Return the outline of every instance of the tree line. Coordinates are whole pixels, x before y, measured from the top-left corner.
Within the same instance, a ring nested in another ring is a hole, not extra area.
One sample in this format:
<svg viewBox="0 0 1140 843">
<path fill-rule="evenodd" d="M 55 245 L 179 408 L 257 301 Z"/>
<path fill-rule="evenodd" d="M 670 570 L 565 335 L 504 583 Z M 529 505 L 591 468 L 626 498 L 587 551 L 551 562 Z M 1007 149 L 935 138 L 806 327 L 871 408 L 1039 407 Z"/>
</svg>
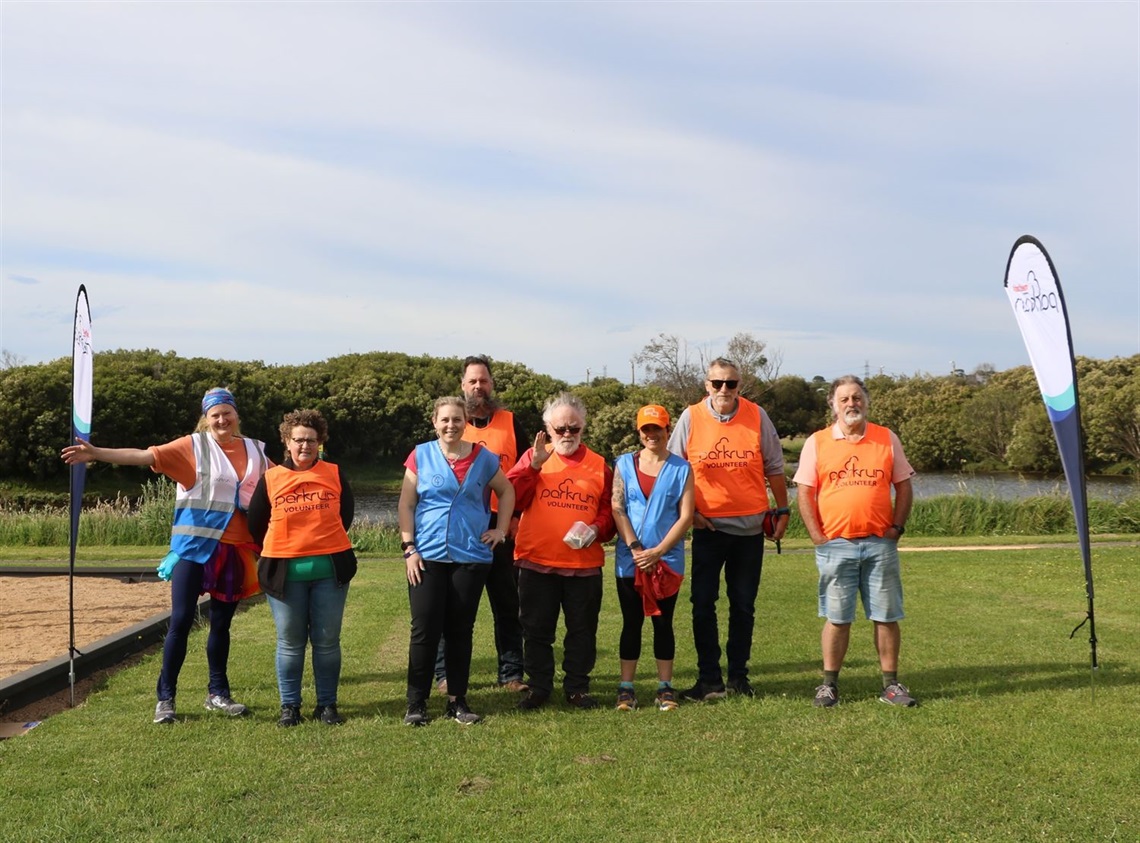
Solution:
<svg viewBox="0 0 1140 843">
<path fill-rule="evenodd" d="M 267 365 L 263 362 L 186 358 L 153 350 L 116 350 L 95 354 L 92 440 L 107 447 L 140 447 L 170 441 L 192 430 L 199 419 L 201 397 L 208 388 L 225 385 L 236 394 L 244 433 L 267 441 L 272 457 L 282 456 L 276 431 L 284 413 L 299 407 L 317 408 L 330 420 L 329 457 L 347 465 L 399 465 L 414 445 L 433 436 L 429 415 L 435 398 L 458 393 L 462 358 L 379 352 L 346 355 L 304 365 Z M 970 374 L 869 377 L 870 419 L 898 431 L 911 461 L 919 471 L 972 469 L 1060 472 L 1060 463 L 1048 418 L 1031 368 L 1023 366 L 1000 372 L 984 365 Z M 603 376 L 574 386 L 512 361 L 493 362 L 497 397 L 515 412 L 527 431 L 539 430 L 544 400 L 565 388 L 579 394 L 589 410 L 586 443 L 608 458 L 638 447 L 633 421 L 638 406 L 660 402 L 674 416 L 703 395 L 703 375 L 710 355 L 698 349 L 694 360 L 683 340 L 663 334 L 647 345 L 637 358 L 645 373 L 636 385 Z M 7 363 L 0 375 L 0 477 L 10 480 L 48 480 L 67 476 L 59 454 L 70 432 L 71 360 L 29 365 Z M 1140 355 L 1102 360 L 1079 357 L 1077 367 L 1089 472 L 1135 473 L 1140 464 Z M 742 368 L 742 393 L 764 406 L 783 438 L 805 436 L 828 422 L 826 380 L 779 374 L 779 355 L 767 355 L 764 343 L 744 333 L 734 338 L 725 353 Z"/>
</svg>

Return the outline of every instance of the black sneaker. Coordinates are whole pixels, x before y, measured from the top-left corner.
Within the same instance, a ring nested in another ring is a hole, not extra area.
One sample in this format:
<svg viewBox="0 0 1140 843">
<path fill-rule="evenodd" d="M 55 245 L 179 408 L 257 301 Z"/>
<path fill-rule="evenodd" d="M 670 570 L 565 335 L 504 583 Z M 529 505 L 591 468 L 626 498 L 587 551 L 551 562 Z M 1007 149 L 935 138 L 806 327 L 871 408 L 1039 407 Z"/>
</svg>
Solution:
<svg viewBox="0 0 1140 843">
<path fill-rule="evenodd" d="M 460 696 L 449 702 L 445 711 L 445 717 L 463 725 L 470 725 L 478 723 L 482 721 L 482 717 L 469 709 L 465 697 Z"/>
<path fill-rule="evenodd" d="M 157 724 L 172 724 L 176 722 L 175 706 L 173 698 L 169 700 L 159 700 L 157 703 L 153 722 Z"/>
<path fill-rule="evenodd" d="M 728 679 L 727 692 L 734 694 L 751 698 L 755 697 L 755 692 L 747 677 L 738 677 Z"/>
<path fill-rule="evenodd" d="M 693 687 L 681 693 L 682 698 L 689 701 L 700 702 L 726 698 L 726 690 L 723 684 L 711 685 L 698 681 Z"/>
<path fill-rule="evenodd" d="M 409 703 L 404 720 L 405 725 L 417 727 L 425 726 L 430 723 L 430 719 L 427 713 L 426 701 L 421 700 Z"/>
<path fill-rule="evenodd" d="M 316 706 L 313 712 L 313 719 L 331 726 L 340 725 L 344 723 L 344 718 L 338 714 L 336 703 L 325 706 Z"/>
<path fill-rule="evenodd" d="M 549 693 L 536 690 L 531 688 L 521 700 L 517 704 L 517 709 L 525 711 L 531 711 L 539 709 L 547 703 L 549 699 Z"/>
<path fill-rule="evenodd" d="M 284 728 L 298 726 L 303 720 L 301 713 L 300 706 L 286 704 L 281 706 L 279 719 L 276 726 Z"/>
<path fill-rule="evenodd" d="M 587 692 L 571 692 L 566 694 L 566 702 L 570 705 L 579 709 L 588 710 L 596 708 L 599 704 L 597 700 Z"/>
<path fill-rule="evenodd" d="M 813 706 L 818 707 L 832 707 L 838 704 L 838 692 L 837 685 L 833 683 L 824 683 L 817 687 L 813 702 Z"/>
</svg>

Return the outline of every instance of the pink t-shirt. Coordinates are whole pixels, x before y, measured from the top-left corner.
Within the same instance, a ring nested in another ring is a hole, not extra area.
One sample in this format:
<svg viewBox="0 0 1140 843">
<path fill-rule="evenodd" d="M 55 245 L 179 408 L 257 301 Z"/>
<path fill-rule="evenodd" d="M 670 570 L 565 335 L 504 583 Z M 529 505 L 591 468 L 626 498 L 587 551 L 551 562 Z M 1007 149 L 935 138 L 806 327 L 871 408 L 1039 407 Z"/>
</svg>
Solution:
<svg viewBox="0 0 1140 843">
<path fill-rule="evenodd" d="M 476 456 L 483 446 L 475 443 L 470 453 L 465 457 L 460 458 L 454 463 L 449 463 L 453 470 L 457 478 L 458 483 L 462 484 L 468 471 L 473 463 Z M 418 475 L 415 456 L 415 449 L 409 455 L 404 464 L 405 468 Z"/>
</svg>

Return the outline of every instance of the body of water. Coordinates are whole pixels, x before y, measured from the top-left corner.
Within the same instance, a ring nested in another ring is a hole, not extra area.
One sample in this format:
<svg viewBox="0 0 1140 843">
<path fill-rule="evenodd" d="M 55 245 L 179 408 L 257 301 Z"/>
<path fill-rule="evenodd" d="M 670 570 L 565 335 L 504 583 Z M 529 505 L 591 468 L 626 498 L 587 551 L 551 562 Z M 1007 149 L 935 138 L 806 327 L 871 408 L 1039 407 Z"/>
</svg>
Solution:
<svg viewBox="0 0 1140 843">
<path fill-rule="evenodd" d="M 1015 474 L 968 474 L 931 473 L 917 475 L 913 482 L 916 500 L 947 495 L 964 494 L 1008 500 L 1051 495 L 1068 497 L 1068 489 L 1064 478 L 1034 477 Z M 1119 501 L 1140 494 L 1140 480 L 1129 478 L 1097 477 L 1088 479 L 1086 485 L 1089 498 Z M 357 517 L 392 526 L 397 524 L 396 510 L 398 494 L 385 495 L 361 495 L 356 498 Z M 790 496 L 794 498 L 796 489 L 789 488 Z"/>
</svg>

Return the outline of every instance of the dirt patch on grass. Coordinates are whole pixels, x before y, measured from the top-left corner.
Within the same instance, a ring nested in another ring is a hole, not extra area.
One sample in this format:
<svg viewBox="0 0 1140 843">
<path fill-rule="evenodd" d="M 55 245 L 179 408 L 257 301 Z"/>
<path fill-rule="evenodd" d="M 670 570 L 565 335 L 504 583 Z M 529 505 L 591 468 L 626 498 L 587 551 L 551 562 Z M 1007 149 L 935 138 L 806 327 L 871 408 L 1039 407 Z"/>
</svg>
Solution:
<svg viewBox="0 0 1140 843">
<path fill-rule="evenodd" d="M 69 643 L 68 596 L 68 578 L 64 576 L 32 577 L 0 576 L 0 678 L 5 678 L 56 658 L 67 656 Z M 162 582 L 127 583 L 114 578 L 94 577 L 75 577 L 74 585 L 75 642 L 79 650 L 125 628 L 169 609 L 170 585 Z M 0 720 L 11 722 L 41 719 L 66 708 L 70 702 L 70 690 L 65 690 L 18 710 L 2 713 Z M 76 704 L 107 674 L 102 671 L 90 677 L 76 682 Z M 115 669 L 135 662 L 137 657 L 118 665 Z"/>
</svg>

